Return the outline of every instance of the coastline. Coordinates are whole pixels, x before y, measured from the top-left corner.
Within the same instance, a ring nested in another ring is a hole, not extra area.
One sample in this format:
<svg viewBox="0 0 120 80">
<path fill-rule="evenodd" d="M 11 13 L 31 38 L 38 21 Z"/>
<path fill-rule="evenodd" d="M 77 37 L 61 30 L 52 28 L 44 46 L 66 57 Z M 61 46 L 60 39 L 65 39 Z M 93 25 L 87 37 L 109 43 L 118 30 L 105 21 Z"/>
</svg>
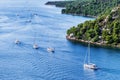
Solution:
<svg viewBox="0 0 120 80">
<path fill-rule="evenodd" d="M 66 4 L 74 2 L 75 1 L 49 1 L 44 4 L 46 5 L 53 5 L 57 7 L 65 8 Z"/>
<path fill-rule="evenodd" d="M 117 45 L 107 44 L 95 42 L 90 42 L 91 45 L 94 46 L 106 48 L 119 49 L 120 49 L 120 46 Z M 88 44 L 88 41 L 83 40 L 81 39 L 77 39 L 73 37 L 72 39 L 71 37 L 67 35 L 66 38 L 66 39 L 70 41 L 75 42 L 86 44 Z"/>
<path fill-rule="evenodd" d="M 98 16 L 87 15 L 79 14 L 68 13 L 64 13 L 60 12 L 63 14 L 75 16 L 81 16 L 91 18 L 97 18 Z"/>
<path fill-rule="evenodd" d="M 97 42 L 90 42 L 91 45 L 101 47 L 107 48 L 120 49 L 120 45 L 108 44 Z M 88 41 L 82 40 L 83 39 L 78 39 L 71 37 L 68 35 L 67 34 L 66 39 L 70 41 L 75 42 L 81 43 L 88 44 Z M 75 16 L 80 16 L 92 18 L 97 18 L 99 16 L 86 15 L 81 14 L 67 13 L 62 13 L 62 12 L 61 10 L 61 14 L 63 14 Z M 61 6 L 57 6 L 56 2 L 57 3 L 62 2 L 64 1 L 49 1 L 44 5 L 55 5 L 57 7 L 61 7 Z M 62 5 L 62 8 L 66 8 L 64 7 Z"/>
<path fill-rule="evenodd" d="M 65 5 L 68 3 L 74 2 L 72 1 L 49 1 L 44 4 L 46 5 L 55 5 L 53 6 L 58 7 L 65 8 Z M 99 16 L 86 15 L 81 14 L 69 13 L 63 13 L 61 9 L 61 14 L 63 14 L 75 16 L 80 16 L 92 18 L 97 18 Z M 67 2 L 64 4 L 62 3 Z"/>
</svg>

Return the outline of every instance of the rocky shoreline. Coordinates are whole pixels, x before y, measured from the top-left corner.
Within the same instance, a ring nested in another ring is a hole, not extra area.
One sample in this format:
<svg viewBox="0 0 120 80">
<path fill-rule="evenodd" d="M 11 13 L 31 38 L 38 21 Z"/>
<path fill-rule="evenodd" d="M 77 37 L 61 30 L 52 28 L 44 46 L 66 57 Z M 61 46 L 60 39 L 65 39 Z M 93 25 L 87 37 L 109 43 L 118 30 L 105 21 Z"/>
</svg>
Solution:
<svg viewBox="0 0 120 80">
<path fill-rule="evenodd" d="M 109 48 L 120 49 L 120 45 L 117 45 L 107 44 L 96 42 L 90 42 L 91 45 L 101 47 Z M 68 40 L 73 42 L 77 42 L 81 43 L 88 44 L 89 41 L 87 41 L 80 39 L 76 39 L 75 37 L 71 37 L 67 35 L 66 38 Z"/>
</svg>

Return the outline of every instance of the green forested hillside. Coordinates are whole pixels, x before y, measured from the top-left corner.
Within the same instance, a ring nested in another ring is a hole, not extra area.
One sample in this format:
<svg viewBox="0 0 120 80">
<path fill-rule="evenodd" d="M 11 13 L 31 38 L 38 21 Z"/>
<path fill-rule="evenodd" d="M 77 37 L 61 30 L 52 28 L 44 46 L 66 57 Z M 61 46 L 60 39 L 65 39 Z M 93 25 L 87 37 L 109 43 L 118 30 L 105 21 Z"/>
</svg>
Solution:
<svg viewBox="0 0 120 80">
<path fill-rule="evenodd" d="M 97 20 L 91 21 L 87 21 L 84 23 L 80 24 L 76 27 L 74 27 L 74 26 L 67 31 L 67 35 L 71 38 L 77 40 L 75 39 L 80 40 L 95 42 L 102 44 L 106 44 L 115 45 L 120 47 L 120 6 L 118 7 L 116 7 L 111 10 L 110 13 L 106 12 L 107 13 L 103 14 L 96 19 Z"/>
<path fill-rule="evenodd" d="M 47 1 L 49 2 L 45 3 L 45 5 L 55 5 L 57 7 L 64 7 L 69 4 L 73 3 L 75 1 Z"/>
<path fill-rule="evenodd" d="M 71 3 L 66 5 L 66 8 L 62 10 L 63 15 L 64 13 L 67 14 L 81 15 L 86 16 L 93 16 L 93 17 L 97 16 L 102 13 L 109 9 L 110 11 L 111 9 L 112 8 L 116 6 L 120 3 L 120 0 L 75 0 L 75 1 Z"/>
</svg>

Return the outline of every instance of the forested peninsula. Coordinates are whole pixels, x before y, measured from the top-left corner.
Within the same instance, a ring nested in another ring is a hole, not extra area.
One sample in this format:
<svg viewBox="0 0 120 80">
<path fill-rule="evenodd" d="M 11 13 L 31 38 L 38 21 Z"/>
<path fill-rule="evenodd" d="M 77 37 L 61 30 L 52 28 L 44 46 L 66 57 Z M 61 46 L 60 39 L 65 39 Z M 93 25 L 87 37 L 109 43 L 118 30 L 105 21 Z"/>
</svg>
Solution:
<svg viewBox="0 0 120 80">
<path fill-rule="evenodd" d="M 107 11 L 110 11 L 113 7 L 117 6 L 120 2 L 120 0 L 74 0 L 70 1 L 72 0 L 68 0 L 66 1 L 49 1 L 45 4 L 48 5 L 55 5 L 57 7 L 64 7 L 64 9 L 62 9 L 61 13 L 63 14 L 67 14 L 78 15 L 82 16 L 95 17 L 95 18 Z"/>
<path fill-rule="evenodd" d="M 114 8 L 109 12 L 111 13 L 107 13 L 107 12 L 98 17 L 96 20 L 92 21 L 87 21 L 84 23 L 78 24 L 76 27 L 74 26 L 67 31 L 67 36 L 65 37 L 69 40 L 81 42 L 87 43 L 90 42 L 93 44 L 103 46 L 107 46 L 120 48 L 120 6 Z"/>
<path fill-rule="evenodd" d="M 61 5 L 66 8 L 62 9 L 62 13 L 65 14 L 80 15 L 84 16 L 95 17 L 96 19 L 92 21 L 87 21 L 83 23 L 81 23 L 76 26 L 74 26 L 67 30 L 67 34 L 66 38 L 69 40 L 77 42 L 87 43 L 90 42 L 92 44 L 100 46 L 113 47 L 120 48 L 120 0 L 74 0 L 74 1 L 67 3 L 63 5 L 63 3 L 67 1 L 65 1 L 59 2 L 59 5 Z M 56 5 L 58 5 L 57 4 L 53 3 Z"/>
<path fill-rule="evenodd" d="M 75 0 L 73 3 L 69 4 L 66 5 L 65 9 L 62 9 L 62 13 L 64 14 L 68 14 L 79 15 L 91 17 L 95 17 L 99 16 L 99 15 L 104 13 L 105 11 L 109 11 L 110 10 L 114 7 L 118 5 L 120 2 L 120 0 Z"/>
</svg>

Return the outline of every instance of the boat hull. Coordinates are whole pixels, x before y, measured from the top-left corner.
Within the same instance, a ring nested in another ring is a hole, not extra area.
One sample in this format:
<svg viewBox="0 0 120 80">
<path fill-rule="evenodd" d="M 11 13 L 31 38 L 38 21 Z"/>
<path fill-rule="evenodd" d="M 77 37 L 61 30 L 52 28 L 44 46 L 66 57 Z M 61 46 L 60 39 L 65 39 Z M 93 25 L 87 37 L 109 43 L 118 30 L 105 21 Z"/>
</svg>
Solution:
<svg viewBox="0 0 120 80">
<path fill-rule="evenodd" d="M 54 48 L 47 48 L 47 51 L 50 52 L 54 52 Z"/>
<path fill-rule="evenodd" d="M 20 44 L 20 41 L 19 40 L 15 40 L 15 44 Z"/>
<path fill-rule="evenodd" d="M 97 70 L 98 69 L 96 65 L 94 64 L 84 64 L 84 68 L 87 69 Z"/>
<path fill-rule="evenodd" d="M 35 49 L 38 49 L 39 48 L 38 45 L 33 45 L 34 50 Z"/>
</svg>

